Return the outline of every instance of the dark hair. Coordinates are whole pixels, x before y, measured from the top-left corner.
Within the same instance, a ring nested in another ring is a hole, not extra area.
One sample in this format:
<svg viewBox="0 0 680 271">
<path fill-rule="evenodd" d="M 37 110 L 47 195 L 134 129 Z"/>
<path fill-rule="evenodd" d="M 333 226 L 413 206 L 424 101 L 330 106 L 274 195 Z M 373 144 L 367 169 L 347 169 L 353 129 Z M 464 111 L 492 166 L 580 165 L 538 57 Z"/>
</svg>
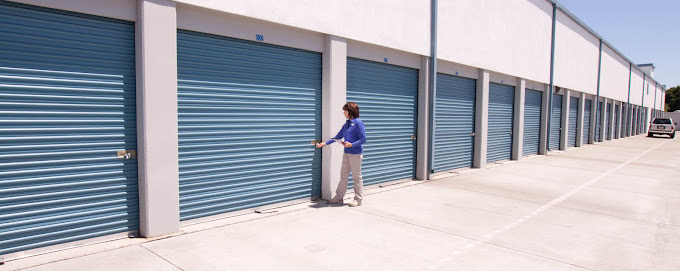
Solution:
<svg viewBox="0 0 680 271">
<path fill-rule="evenodd" d="M 345 104 L 342 109 L 348 111 L 349 118 L 352 119 L 359 118 L 360 114 L 359 113 L 359 107 L 356 103 L 352 102 L 349 102 Z"/>
</svg>

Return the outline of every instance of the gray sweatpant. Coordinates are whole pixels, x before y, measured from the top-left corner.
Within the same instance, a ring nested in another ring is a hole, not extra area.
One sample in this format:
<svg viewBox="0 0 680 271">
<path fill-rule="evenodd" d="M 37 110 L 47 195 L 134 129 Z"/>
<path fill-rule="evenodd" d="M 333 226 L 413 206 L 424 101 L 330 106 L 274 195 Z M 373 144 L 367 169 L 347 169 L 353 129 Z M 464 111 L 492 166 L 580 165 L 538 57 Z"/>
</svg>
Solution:
<svg viewBox="0 0 680 271">
<path fill-rule="evenodd" d="M 349 175 L 351 170 L 353 178 L 354 183 L 353 184 L 355 195 L 354 200 L 361 204 L 363 197 L 363 181 L 361 173 L 361 166 L 363 158 L 363 154 L 352 154 L 344 153 L 342 163 L 340 181 L 336 190 L 336 200 L 342 200 L 346 192 L 348 184 Z"/>
</svg>

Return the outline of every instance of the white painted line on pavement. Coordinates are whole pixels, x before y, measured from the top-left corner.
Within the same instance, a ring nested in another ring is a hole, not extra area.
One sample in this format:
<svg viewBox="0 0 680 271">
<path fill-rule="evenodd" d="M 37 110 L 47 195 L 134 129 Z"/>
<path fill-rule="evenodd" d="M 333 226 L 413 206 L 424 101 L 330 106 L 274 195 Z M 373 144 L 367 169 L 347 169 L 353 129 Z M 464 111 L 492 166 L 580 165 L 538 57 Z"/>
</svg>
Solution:
<svg viewBox="0 0 680 271">
<path fill-rule="evenodd" d="M 454 251 L 434 264 L 428 266 L 428 269 L 435 269 L 439 267 L 443 264 L 451 260 L 455 257 L 459 257 L 470 250 L 475 248 L 484 243 L 488 243 L 497 236 L 522 224 L 530 219 L 535 217 L 544 211 L 566 200 L 580 191 L 594 184 L 607 176 L 631 163 L 669 141 L 665 141 L 649 149 L 627 161 L 607 171 L 585 183 L 577 187 L 565 194 L 536 209 L 529 214 L 522 217 L 502 227 L 484 235 L 483 237 L 459 249 Z"/>
</svg>

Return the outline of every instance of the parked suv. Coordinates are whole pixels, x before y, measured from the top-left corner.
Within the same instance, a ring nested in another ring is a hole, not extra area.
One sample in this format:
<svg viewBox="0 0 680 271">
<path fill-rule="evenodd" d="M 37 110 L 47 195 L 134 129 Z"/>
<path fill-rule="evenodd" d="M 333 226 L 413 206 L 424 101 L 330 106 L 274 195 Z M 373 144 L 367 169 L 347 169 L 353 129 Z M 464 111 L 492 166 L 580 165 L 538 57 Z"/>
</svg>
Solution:
<svg viewBox="0 0 680 271">
<path fill-rule="evenodd" d="M 656 134 L 665 134 L 670 136 L 670 138 L 674 138 L 676 129 L 677 123 L 674 123 L 672 119 L 668 118 L 655 118 L 650 125 L 648 133 L 648 137 L 651 137 Z"/>
</svg>

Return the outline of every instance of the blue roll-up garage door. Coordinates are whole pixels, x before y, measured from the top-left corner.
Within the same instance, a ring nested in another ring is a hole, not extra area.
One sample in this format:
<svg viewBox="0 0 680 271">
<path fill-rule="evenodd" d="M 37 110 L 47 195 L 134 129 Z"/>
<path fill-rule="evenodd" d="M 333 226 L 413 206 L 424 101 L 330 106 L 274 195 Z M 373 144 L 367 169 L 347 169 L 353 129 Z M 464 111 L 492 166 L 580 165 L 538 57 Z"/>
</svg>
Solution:
<svg viewBox="0 0 680 271">
<path fill-rule="evenodd" d="M 435 173 L 454 169 L 472 166 L 474 147 L 475 115 L 476 89 L 476 80 L 467 78 L 444 74 L 437 74 L 436 110 L 434 144 L 434 151 L 433 170 Z"/>
<path fill-rule="evenodd" d="M 626 104 L 622 104 L 621 109 L 622 116 L 621 123 L 622 129 L 621 133 L 621 137 L 624 138 L 628 136 L 627 134 L 628 120 L 627 118 L 628 114 L 628 105 Z"/>
<path fill-rule="evenodd" d="M 586 98 L 584 107 L 583 128 L 583 132 L 582 143 L 585 144 L 589 144 L 589 138 L 591 122 L 591 112 L 592 100 Z"/>
<path fill-rule="evenodd" d="M 639 107 L 636 107 L 635 111 L 635 123 L 634 128 L 636 136 L 638 133 L 639 135 L 640 118 L 640 111 Z"/>
<path fill-rule="evenodd" d="M 512 134 L 514 110 L 514 91 L 516 87 L 494 83 L 489 83 L 489 90 L 488 126 L 487 153 L 487 162 L 493 162 L 503 160 L 507 160 L 511 158 L 512 150 Z"/>
<path fill-rule="evenodd" d="M 561 128 L 562 114 L 562 103 L 563 95 L 558 94 L 554 94 L 553 97 L 552 107 L 551 109 L 552 113 L 550 125 L 550 140 L 549 144 L 550 150 L 559 150 L 559 147 L 562 130 Z"/>
<path fill-rule="evenodd" d="M 576 143 L 577 136 L 578 111 L 578 107 L 580 99 L 576 97 L 570 97 L 569 112 L 568 136 L 568 147 L 575 147 Z"/>
<path fill-rule="evenodd" d="M 627 105 L 626 110 L 626 136 L 628 137 L 632 136 L 631 127 L 632 127 L 633 109 L 630 105 Z"/>
<path fill-rule="evenodd" d="M 600 101 L 598 101 L 596 115 L 596 122 L 595 129 L 596 127 L 595 134 L 595 140 L 596 142 L 600 142 L 602 141 L 601 136 L 601 132 L 602 122 L 601 118 L 602 114 L 602 102 Z"/>
<path fill-rule="evenodd" d="M 136 151 L 135 53 L 134 24 L 129 22 L 0 1 L 0 138 L 0 255 L 78 240 L 138 230 L 138 206 L 137 159 L 118 159 L 118 151 Z"/>
<path fill-rule="evenodd" d="M 644 132 L 645 115 L 644 110 L 645 110 L 644 107 L 640 107 L 640 110 L 638 114 L 640 115 L 640 120 L 638 123 L 638 130 L 640 134 Z"/>
<path fill-rule="evenodd" d="M 606 130 L 606 138 L 607 140 L 611 140 L 612 123 L 611 119 L 612 113 L 611 103 L 607 103 L 606 106 L 606 118 L 605 120 L 606 126 L 605 132 Z"/>
<path fill-rule="evenodd" d="M 615 130 L 614 135 L 615 139 L 619 139 L 620 137 L 619 133 L 621 129 L 620 124 L 620 105 L 616 104 L 615 106 L 614 127 Z"/>
<path fill-rule="evenodd" d="M 542 97 L 542 91 L 530 90 L 526 89 L 525 94 L 524 122 L 522 155 L 527 155 L 538 154 L 539 149 L 541 117 Z"/>
<path fill-rule="evenodd" d="M 647 115 L 647 108 L 643 108 L 643 112 L 642 114 L 643 122 L 642 120 L 643 126 L 642 124 L 641 129 L 642 133 L 646 133 L 647 131 L 648 124 Z"/>
<path fill-rule="evenodd" d="M 366 129 L 367 142 L 364 146 L 364 155 L 362 167 L 362 174 L 365 185 L 373 184 L 404 179 L 413 179 L 415 171 L 416 142 L 412 136 L 417 135 L 417 108 L 418 70 L 410 68 L 352 58 L 348 58 L 347 67 L 347 101 L 358 103 L 360 110 L 360 118 L 364 122 Z M 354 180 L 350 179 L 349 187 L 353 185 Z"/>
<path fill-rule="evenodd" d="M 634 128 L 634 116 L 635 110 L 631 105 L 628 109 L 628 113 L 627 128 L 627 134 L 629 137 L 634 135 L 633 126 Z"/>
<path fill-rule="evenodd" d="M 632 110 L 632 114 L 631 121 L 632 119 L 631 126 L 631 131 L 633 136 L 638 134 L 637 133 L 636 128 L 637 130 L 637 108 L 634 107 Z"/>
<path fill-rule="evenodd" d="M 308 198 L 320 195 L 320 177 L 321 153 L 312 146 L 311 141 L 320 139 L 321 93 L 321 57 L 320 53 L 188 31 L 178 30 L 178 90 L 180 213 L 181 220 L 196 218 L 302 198 Z"/>
</svg>

